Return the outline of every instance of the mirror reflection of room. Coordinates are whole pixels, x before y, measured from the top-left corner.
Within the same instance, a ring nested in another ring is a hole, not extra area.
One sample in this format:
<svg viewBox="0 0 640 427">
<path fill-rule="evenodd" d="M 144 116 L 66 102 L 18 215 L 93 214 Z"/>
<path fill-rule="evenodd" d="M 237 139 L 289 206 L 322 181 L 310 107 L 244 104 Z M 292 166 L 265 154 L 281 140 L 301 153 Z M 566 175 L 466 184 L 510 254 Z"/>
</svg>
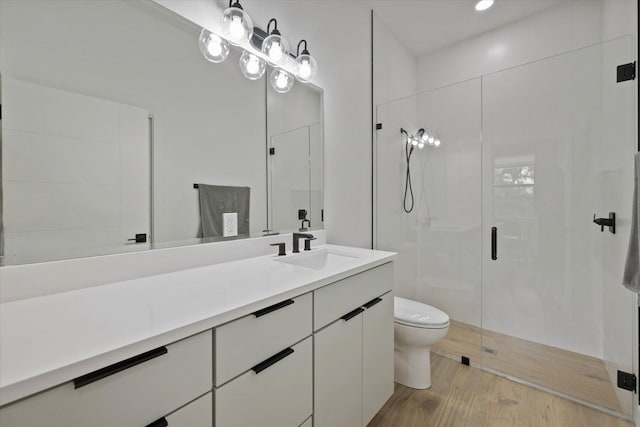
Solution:
<svg viewBox="0 0 640 427">
<path fill-rule="evenodd" d="M 2 123 L 4 167 L 2 171 L 3 203 L 2 264 L 15 264 L 141 250 L 257 236 L 293 229 L 296 224 L 269 220 L 271 202 L 290 189 L 288 180 L 276 179 L 267 185 L 269 162 L 267 151 L 268 79 L 249 80 L 237 69 L 241 50 L 231 47 L 227 61 L 214 65 L 205 58 L 197 45 L 201 27 L 152 2 L 105 1 L 91 2 L 34 0 L 30 1 L 2 1 L 1 63 L 4 119 Z M 304 142 L 305 154 L 294 148 L 288 158 L 316 180 L 298 189 L 297 198 L 306 201 L 294 205 L 313 214 L 314 228 L 322 227 L 318 212 L 322 203 L 322 171 L 309 169 L 310 143 L 321 157 L 321 92 L 297 81 L 290 93 L 273 95 L 285 97 L 289 101 L 275 100 L 278 116 L 287 117 L 296 107 L 314 112 L 302 125 L 315 126 L 313 142 Z M 318 96 L 296 99 L 308 89 Z M 322 167 L 322 160 L 317 160 L 313 167 Z M 303 154 L 304 160 L 290 157 Z M 227 229 L 223 214 L 227 214 Z"/>
</svg>

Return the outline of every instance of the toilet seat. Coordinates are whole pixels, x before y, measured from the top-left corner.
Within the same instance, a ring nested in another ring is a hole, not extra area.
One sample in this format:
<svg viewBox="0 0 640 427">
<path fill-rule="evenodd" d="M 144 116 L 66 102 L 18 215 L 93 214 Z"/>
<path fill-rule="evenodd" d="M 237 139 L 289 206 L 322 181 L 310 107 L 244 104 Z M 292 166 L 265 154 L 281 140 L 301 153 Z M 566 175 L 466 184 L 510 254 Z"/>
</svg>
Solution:
<svg viewBox="0 0 640 427">
<path fill-rule="evenodd" d="M 399 297 L 394 297 L 394 322 L 400 324 L 407 326 L 425 329 L 443 329 L 448 327 L 450 320 L 448 315 L 442 311 L 434 307 L 419 302 L 406 299 Z"/>
</svg>

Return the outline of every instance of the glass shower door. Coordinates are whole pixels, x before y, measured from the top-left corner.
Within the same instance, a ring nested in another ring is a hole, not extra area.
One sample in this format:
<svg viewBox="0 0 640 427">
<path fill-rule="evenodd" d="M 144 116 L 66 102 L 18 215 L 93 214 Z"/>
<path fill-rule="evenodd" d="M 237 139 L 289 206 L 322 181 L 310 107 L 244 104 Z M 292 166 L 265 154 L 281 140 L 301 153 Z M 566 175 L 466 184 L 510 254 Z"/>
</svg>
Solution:
<svg viewBox="0 0 640 427">
<path fill-rule="evenodd" d="M 480 367 L 481 319 L 481 80 L 475 79 L 376 106 L 377 122 L 383 125 L 376 133 L 376 242 L 376 248 L 398 252 L 400 256 L 395 266 L 394 295 L 415 300 L 436 307 L 449 315 L 451 323 L 448 335 L 431 350 L 439 354 L 433 358 L 439 363 L 453 363 L 439 357 L 444 356 L 459 362 L 464 356 L 472 366 Z M 406 139 L 400 132 L 401 127 L 414 136 L 421 127 L 439 136 L 440 146 L 415 147 L 410 160 L 410 170 L 413 198 L 413 210 L 406 213 L 402 206 L 411 206 L 411 190 L 405 195 L 407 164 L 405 149 Z"/>
<path fill-rule="evenodd" d="M 632 82 L 616 83 L 616 66 L 633 60 L 633 40 L 628 37 L 568 53 L 482 77 L 483 181 L 482 365 L 484 369 L 504 374 L 584 402 L 627 415 L 632 411 L 632 393 L 614 387 L 617 370 L 632 371 L 632 296 L 621 284 L 622 267 L 629 231 L 633 154 L 635 150 L 635 128 L 634 87 Z M 607 218 L 610 211 L 615 211 L 618 219 L 616 234 L 601 231 L 592 221 L 594 215 Z"/>
</svg>

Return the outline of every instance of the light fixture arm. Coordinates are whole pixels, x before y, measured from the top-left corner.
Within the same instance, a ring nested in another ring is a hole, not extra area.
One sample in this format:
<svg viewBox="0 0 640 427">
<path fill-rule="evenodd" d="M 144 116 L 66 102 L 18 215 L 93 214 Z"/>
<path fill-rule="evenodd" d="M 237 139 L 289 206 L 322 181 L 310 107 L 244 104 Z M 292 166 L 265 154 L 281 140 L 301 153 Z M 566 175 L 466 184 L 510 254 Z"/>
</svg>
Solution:
<svg viewBox="0 0 640 427">
<path fill-rule="evenodd" d="M 307 42 L 305 39 L 301 39 L 297 46 L 296 58 L 300 56 L 300 47 L 303 42 L 304 44 L 304 49 L 302 52 L 303 55 L 309 55 L 309 51 L 307 49 Z"/>
<path fill-rule="evenodd" d="M 277 19 L 275 18 L 271 18 L 268 23 L 267 28 L 267 34 L 269 35 L 276 34 L 274 35 L 279 35 L 281 34 L 278 29 Z M 270 31 L 270 28 L 272 23 L 274 24 L 274 27 L 273 31 Z"/>
<path fill-rule="evenodd" d="M 235 0 L 235 2 L 234 4 L 234 0 L 229 0 L 229 8 L 233 7 L 236 8 L 243 10 L 243 8 L 240 3 L 239 0 Z"/>
</svg>

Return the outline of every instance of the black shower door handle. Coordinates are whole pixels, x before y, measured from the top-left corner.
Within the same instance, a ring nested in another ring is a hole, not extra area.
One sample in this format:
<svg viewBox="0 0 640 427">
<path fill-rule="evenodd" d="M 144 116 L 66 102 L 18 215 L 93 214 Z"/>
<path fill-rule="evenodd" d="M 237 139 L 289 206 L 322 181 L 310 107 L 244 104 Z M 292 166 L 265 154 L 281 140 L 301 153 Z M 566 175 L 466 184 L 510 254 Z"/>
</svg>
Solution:
<svg viewBox="0 0 640 427">
<path fill-rule="evenodd" d="M 497 260 L 497 228 L 492 226 L 491 231 L 491 259 L 493 260 Z"/>
</svg>

